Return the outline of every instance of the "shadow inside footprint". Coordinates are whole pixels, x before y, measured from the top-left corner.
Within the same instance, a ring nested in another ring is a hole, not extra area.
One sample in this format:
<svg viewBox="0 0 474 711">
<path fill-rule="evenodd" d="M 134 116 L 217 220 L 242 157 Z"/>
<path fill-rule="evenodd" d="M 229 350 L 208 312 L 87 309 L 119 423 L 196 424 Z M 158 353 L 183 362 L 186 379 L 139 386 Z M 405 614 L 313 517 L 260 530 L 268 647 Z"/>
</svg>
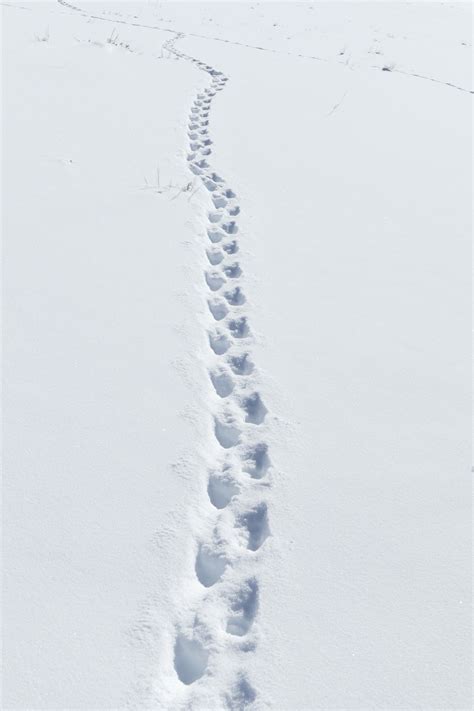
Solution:
<svg viewBox="0 0 474 711">
<path fill-rule="evenodd" d="M 210 264 L 214 266 L 220 264 L 224 258 L 224 256 L 220 250 L 216 249 L 211 249 L 206 251 L 207 256 L 210 263 Z M 223 272 L 227 274 L 225 267 Z"/>
<path fill-rule="evenodd" d="M 227 695 L 226 700 L 230 711 L 241 711 L 249 706 L 255 701 L 257 696 L 256 692 L 244 676 L 241 675 L 231 693 Z"/>
<path fill-rule="evenodd" d="M 220 555 L 213 552 L 205 546 L 200 546 L 196 559 L 195 568 L 196 576 L 203 586 L 210 587 L 218 581 L 224 572 L 228 562 L 225 556 Z"/>
<path fill-rule="evenodd" d="M 208 306 L 211 313 L 215 320 L 219 321 L 225 318 L 228 313 L 228 309 L 225 303 L 216 299 L 208 301 Z"/>
<path fill-rule="evenodd" d="M 238 278 L 242 273 L 240 266 L 236 261 L 234 264 L 228 265 L 223 268 L 223 270 L 226 276 L 230 278 Z"/>
<path fill-rule="evenodd" d="M 256 579 L 252 579 L 247 581 L 232 604 L 231 608 L 234 613 L 228 620 L 226 631 L 232 635 L 243 636 L 248 632 L 255 618 L 258 607 L 258 585 Z"/>
<path fill-rule="evenodd" d="M 227 397 L 233 390 L 234 386 L 234 382 L 232 378 L 229 373 L 222 369 L 216 369 L 210 372 L 210 377 L 213 385 L 217 394 L 222 398 Z"/>
<path fill-rule="evenodd" d="M 214 507 L 218 509 L 222 509 L 226 507 L 234 496 L 239 492 L 239 487 L 231 478 L 225 475 L 220 476 L 213 474 L 209 477 L 208 488 L 208 492 L 209 498 Z"/>
<path fill-rule="evenodd" d="M 234 289 L 225 292 L 224 295 L 226 299 L 230 305 L 242 305 L 246 300 L 244 293 L 240 287 L 235 287 Z"/>
<path fill-rule="evenodd" d="M 245 337 L 249 335 L 249 330 L 248 323 L 246 317 L 241 317 L 238 319 L 231 319 L 228 325 L 231 333 L 234 337 L 239 339 Z"/>
<path fill-rule="evenodd" d="M 231 424 L 225 423 L 215 418 L 215 430 L 214 428 L 216 439 L 223 448 L 228 449 L 237 445 L 240 439 L 240 433 L 239 429 Z"/>
<path fill-rule="evenodd" d="M 231 343 L 228 337 L 224 334 L 217 332 L 209 333 L 209 343 L 212 350 L 216 355 L 221 355 L 227 352 L 230 347 Z"/>
<path fill-rule="evenodd" d="M 232 356 L 229 360 L 230 366 L 234 373 L 238 375 L 244 375 L 249 374 L 254 370 L 254 366 L 249 357 L 249 353 L 245 353 L 238 356 Z"/>
<path fill-rule="evenodd" d="M 205 271 L 205 279 L 207 284 L 211 291 L 218 291 L 225 282 L 225 280 L 219 272 L 211 271 Z"/>
<path fill-rule="evenodd" d="M 188 638 L 181 634 L 179 634 L 176 639 L 174 650 L 174 664 L 177 675 L 181 682 L 187 685 L 191 684 L 202 677 L 207 667 L 209 653 L 198 640 L 193 640 Z"/>
<path fill-rule="evenodd" d="M 255 479 L 260 479 L 264 477 L 270 466 L 270 459 L 268 455 L 268 445 L 262 442 L 249 449 L 244 456 L 243 470 Z"/>
<path fill-rule="evenodd" d="M 233 241 L 227 243 L 223 245 L 223 249 L 229 254 L 234 254 L 238 251 L 238 247 L 237 243 L 234 239 Z"/>
<path fill-rule="evenodd" d="M 267 505 L 262 503 L 253 509 L 240 517 L 240 522 L 247 530 L 248 536 L 247 549 L 254 551 L 258 550 L 270 534 L 268 519 Z"/>
<path fill-rule="evenodd" d="M 250 423 L 259 425 L 263 422 L 268 411 L 264 405 L 258 392 L 256 392 L 243 399 L 243 408 L 246 413 L 245 421 Z"/>
</svg>

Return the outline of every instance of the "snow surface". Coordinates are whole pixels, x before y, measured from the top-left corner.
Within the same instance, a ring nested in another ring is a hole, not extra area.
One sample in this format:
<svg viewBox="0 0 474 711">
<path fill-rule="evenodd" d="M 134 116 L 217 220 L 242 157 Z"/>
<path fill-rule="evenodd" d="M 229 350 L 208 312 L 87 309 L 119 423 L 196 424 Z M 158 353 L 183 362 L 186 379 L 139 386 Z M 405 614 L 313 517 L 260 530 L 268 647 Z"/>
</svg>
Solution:
<svg viewBox="0 0 474 711">
<path fill-rule="evenodd" d="M 469 317 L 470 155 L 470 6 L 462 3 L 265 3 L 61 2 L 3 3 L 4 245 L 3 709 L 470 709 L 470 658 Z"/>
</svg>

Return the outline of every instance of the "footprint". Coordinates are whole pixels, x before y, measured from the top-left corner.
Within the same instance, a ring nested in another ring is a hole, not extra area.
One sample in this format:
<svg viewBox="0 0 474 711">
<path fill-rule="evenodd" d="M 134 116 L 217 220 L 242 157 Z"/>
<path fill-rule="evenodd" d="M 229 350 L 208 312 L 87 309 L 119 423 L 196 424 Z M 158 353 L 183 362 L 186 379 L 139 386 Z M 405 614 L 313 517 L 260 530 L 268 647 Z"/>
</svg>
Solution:
<svg viewBox="0 0 474 711">
<path fill-rule="evenodd" d="M 247 633 L 252 625 L 257 613 L 258 605 L 258 585 L 256 579 L 249 579 L 244 585 L 232 604 L 231 608 L 234 614 L 228 619 L 226 631 L 232 635 L 243 636 Z"/>
<path fill-rule="evenodd" d="M 223 249 L 229 254 L 234 254 L 238 251 L 238 247 L 237 243 L 234 239 L 233 241 L 227 243 L 223 245 Z"/>
<path fill-rule="evenodd" d="M 203 181 L 205 186 L 206 187 L 208 191 L 212 192 L 217 188 L 217 184 L 213 181 L 208 179 Z M 196 151 L 199 146 L 199 144 L 195 144 L 191 144 L 191 149 Z M 192 146 L 197 145 L 197 149 Z"/>
<path fill-rule="evenodd" d="M 253 704 L 257 696 L 256 692 L 243 674 L 239 678 L 231 692 L 231 693 L 226 696 L 226 701 L 229 711 L 241 711 L 252 704 Z"/>
<path fill-rule="evenodd" d="M 222 183 L 225 181 L 219 175 L 213 172 L 210 177 L 211 177 L 212 180 L 217 183 Z"/>
<path fill-rule="evenodd" d="M 225 194 L 226 197 L 229 198 L 235 198 L 236 196 L 236 194 L 230 189 L 226 189 Z"/>
<path fill-rule="evenodd" d="M 224 235 L 221 231 L 215 228 L 207 229 L 207 233 L 209 238 L 212 243 L 217 243 L 221 241 Z"/>
<path fill-rule="evenodd" d="M 220 250 L 213 249 L 211 250 L 206 250 L 206 253 L 209 261 L 211 265 L 215 266 L 221 263 L 224 258 L 224 256 Z M 224 271 L 225 273 L 225 268 Z"/>
<path fill-rule="evenodd" d="M 217 223 L 222 220 L 223 213 L 219 211 L 215 211 L 208 214 L 208 218 L 211 223 Z"/>
<path fill-rule="evenodd" d="M 240 208 L 239 206 L 235 206 L 235 207 L 229 209 L 228 211 L 231 216 L 237 216 L 239 213 L 240 215 Z"/>
<path fill-rule="evenodd" d="M 249 512 L 240 517 L 240 523 L 247 529 L 248 537 L 247 548 L 252 551 L 257 551 L 261 546 L 270 534 L 268 519 L 267 505 L 265 503 L 261 503 Z"/>
<path fill-rule="evenodd" d="M 233 337 L 240 339 L 249 336 L 249 329 L 247 319 L 246 317 L 241 317 L 239 318 L 230 320 L 228 326 L 231 333 Z"/>
<path fill-rule="evenodd" d="M 212 199 L 215 207 L 218 208 L 222 208 L 226 206 L 227 204 L 227 199 L 223 196 L 218 194 L 212 197 Z"/>
<path fill-rule="evenodd" d="M 231 376 L 226 370 L 221 368 L 222 369 L 216 369 L 210 372 L 210 377 L 213 385 L 217 394 L 222 398 L 224 398 L 231 394 L 234 388 L 234 382 Z"/>
<path fill-rule="evenodd" d="M 220 445 L 225 449 L 231 448 L 237 445 L 240 440 L 240 432 L 237 427 L 227 422 L 223 422 L 216 418 L 215 421 L 215 427 L 214 429 L 216 438 Z"/>
<path fill-rule="evenodd" d="M 247 450 L 244 456 L 243 470 L 247 473 L 254 479 L 260 479 L 265 476 L 271 464 L 268 454 L 268 447 L 266 443 L 261 442 Z"/>
<path fill-rule="evenodd" d="M 230 222 L 222 224 L 222 228 L 226 233 L 231 234 L 236 234 L 238 231 L 238 227 L 235 221 L 230 221 Z"/>
<path fill-rule="evenodd" d="M 222 355 L 227 352 L 231 345 L 229 338 L 225 334 L 218 332 L 209 333 L 209 343 L 211 348 L 216 355 Z"/>
<path fill-rule="evenodd" d="M 256 392 L 244 399 L 242 405 L 246 413 L 245 421 L 250 423 L 259 425 L 263 422 L 268 411 L 264 405 L 258 392 Z"/>
<path fill-rule="evenodd" d="M 225 283 L 225 279 L 221 275 L 219 272 L 212 271 L 214 272 L 205 272 L 205 279 L 207 284 L 211 291 L 215 291 L 219 290 L 221 286 Z"/>
<path fill-rule="evenodd" d="M 239 488 L 235 482 L 229 477 L 224 474 L 219 476 L 213 474 L 209 477 L 208 488 L 208 492 L 209 498 L 214 507 L 218 509 L 222 509 L 226 507 L 234 496 L 239 493 Z"/>
<path fill-rule="evenodd" d="M 228 265 L 223 268 L 223 270 L 226 276 L 230 278 L 237 278 L 241 276 L 242 275 L 242 271 L 239 264 L 236 262 L 231 265 Z"/>
<path fill-rule="evenodd" d="M 242 291 L 240 287 L 235 287 L 233 290 L 225 292 L 224 295 L 229 304 L 234 305 L 242 305 L 246 300 L 245 296 Z"/>
<path fill-rule="evenodd" d="M 238 356 L 230 356 L 229 363 L 231 368 L 235 374 L 241 375 L 245 375 L 249 374 L 254 370 L 254 366 L 249 357 L 249 353 L 245 353 Z"/>
<path fill-rule="evenodd" d="M 210 311 L 212 315 L 216 321 L 220 321 L 226 317 L 229 311 L 226 305 L 223 301 L 217 299 L 213 299 L 208 301 L 208 306 Z"/>
<path fill-rule="evenodd" d="M 174 649 L 174 666 L 179 679 L 183 683 L 187 685 L 191 684 L 203 676 L 208 664 L 209 653 L 197 639 L 190 639 L 179 633 L 176 639 Z"/>
<path fill-rule="evenodd" d="M 220 554 L 215 553 L 206 546 L 200 545 L 196 559 L 195 566 L 196 576 L 203 586 L 207 587 L 211 587 L 220 579 L 224 572 L 228 563 L 227 558 Z"/>
</svg>

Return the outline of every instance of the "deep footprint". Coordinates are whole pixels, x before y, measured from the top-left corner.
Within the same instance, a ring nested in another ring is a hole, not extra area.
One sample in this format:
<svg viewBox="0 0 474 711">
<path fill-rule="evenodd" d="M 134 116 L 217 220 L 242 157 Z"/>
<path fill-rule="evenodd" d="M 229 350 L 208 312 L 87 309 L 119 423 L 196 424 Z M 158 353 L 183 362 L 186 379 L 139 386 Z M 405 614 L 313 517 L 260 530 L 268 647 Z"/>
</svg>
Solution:
<svg viewBox="0 0 474 711">
<path fill-rule="evenodd" d="M 253 363 L 251 361 L 248 352 L 238 356 L 231 356 L 229 359 L 229 363 L 231 368 L 235 374 L 240 375 L 245 375 L 249 374 L 253 371 L 254 367 Z"/>
<path fill-rule="evenodd" d="M 246 415 L 245 420 L 250 423 L 259 425 L 263 422 L 267 413 L 267 410 L 262 401 L 259 393 L 256 392 L 244 399 L 242 405 Z"/>
<path fill-rule="evenodd" d="M 256 579 L 252 579 L 247 581 L 233 602 L 231 608 L 234 614 L 228 619 L 226 631 L 232 635 L 243 636 L 247 633 L 252 625 L 256 615 L 258 607 L 258 585 Z"/>
<path fill-rule="evenodd" d="M 215 425 L 214 429 L 216 438 L 220 445 L 225 449 L 231 448 L 237 445 L 240 440 L 240 431 L 234 425 L 223 422 L 215 418 Z"/>
<path fill-rule="evenodd" d="M 209 310 L 216 321 L 220 321 L 226 317 L 228 313 L 228 309 L 225 303 L 216 299 L 212 300 L 209 300 L 208 303 Z"/>
<path fill-rule="evenodd" d="M 179 634 L 176 639 L 174 650 L 174 666 L 179 679 L 183 683 L 188 685 L 193 683 L 202 677 L 207 667 L 209 653 L 198 640 L 193 640 L 188 638 L 181 634 Z"/>
<path fill-rule="evenodd" d="M 229 338 L 224 334 L 217 332 L 209 333 L 209 343 L 212 350 L 216 355 L 222 355 L 228 351 L 231 345 Z"/>
<path fill-rule="evenodd" d="M 230 374 L 226 370 L 222 369 L 216 369 L 210 372 L 210 377 L 215 390 L 217 394 L 222 398 L 224 398 L 231 394 L 234 388 L 234 382 Z"/>
<path fill-rule="evenodd" d="M 222 576 L 226 568 L 228 562 L 225 556 L 213 552 L 204 546 L 200 546 L 196 559 L 195 568 L 196 576 L 203 586 L 210 587 L 214 585 Z"/>
<path fill-rule="evenodd" d="M 243 470 L 249 474 L 253 479 L 260 479 L 265 476 L 271 464 L 268 454 L 268 446 L 264 443 L 258 443 L 247 451 L 244 456 Z"/>
<path fill-rule="evenodd" d="M 240 517 L 240 523 L 247 529 L 248 537 L 247 548 L 252 551 L 257 551 L 262 545 L 270 534 L 268 519 L 267 505 L 262 503 L 253 509 Z"/>
<path fill-rule="evenodd" d="M 239 491 L 239 487 L 231 478 L 226 475 L 219 475 L 213 474 L 209 477 L 208 488 L 208 492 L 209 498 L 213 506 L 218 509 L 223 509 L 229 504 L 231 500 Z"/>
</svg>

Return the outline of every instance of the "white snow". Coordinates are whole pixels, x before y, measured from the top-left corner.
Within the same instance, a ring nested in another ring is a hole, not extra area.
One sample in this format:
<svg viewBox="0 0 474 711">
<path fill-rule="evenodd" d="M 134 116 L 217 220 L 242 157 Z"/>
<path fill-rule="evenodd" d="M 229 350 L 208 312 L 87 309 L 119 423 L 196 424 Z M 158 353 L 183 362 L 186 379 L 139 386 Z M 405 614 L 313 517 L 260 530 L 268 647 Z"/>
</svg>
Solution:
<svg viewBox="0 0 474 711">
<path fill-rule="evenodd" d="M 465 3 L 78 2 L 3 3 L 4 235 L 4 490 L 3 707 L 10 709 L 402 709 L 470 709 L 470 549 L 468 309 L 470 212 L 470 9 Z"/>
</svg>

